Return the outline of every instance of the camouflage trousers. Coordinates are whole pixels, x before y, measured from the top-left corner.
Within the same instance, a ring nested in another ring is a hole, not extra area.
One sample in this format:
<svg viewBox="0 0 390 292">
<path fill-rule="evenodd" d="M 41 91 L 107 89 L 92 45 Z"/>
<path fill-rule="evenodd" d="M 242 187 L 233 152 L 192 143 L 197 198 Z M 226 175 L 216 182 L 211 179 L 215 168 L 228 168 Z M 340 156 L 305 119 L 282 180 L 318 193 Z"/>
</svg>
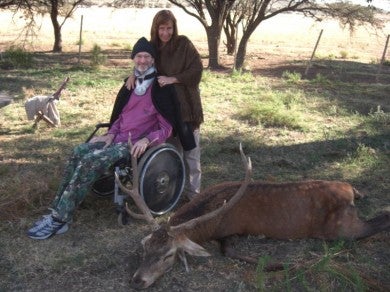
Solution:
<svg viewBox="0 0 390 292">
<path fill-rule="evenodd" d="M 105 143 L 99 142 L 97 143 L 87 143 L 81 144 L 75 147 L 71 156 L 66 166 L 64 176 L 56 194 L 55 198 L 52 204 L 53 211 L 53 215 L 60 220 L 66 222 L 71 221 L 75 210 L 84 199 L 93 183 L 103 174 L 113 166 L 115 162 L 123 158 L 129 158 L 130 156 L 127 143 L 120 143 L 111 145 L 103 150 Z"/>
</svg>

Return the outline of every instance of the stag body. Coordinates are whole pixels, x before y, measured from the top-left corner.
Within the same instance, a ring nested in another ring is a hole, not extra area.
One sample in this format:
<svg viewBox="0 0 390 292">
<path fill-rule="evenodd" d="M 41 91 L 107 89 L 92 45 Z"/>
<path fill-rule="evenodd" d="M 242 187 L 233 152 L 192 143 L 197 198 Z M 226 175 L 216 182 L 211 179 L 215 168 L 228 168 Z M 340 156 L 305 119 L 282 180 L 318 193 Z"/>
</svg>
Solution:
<svg viewBox="0 0 390 292">
<path fill-rule="evenodd" d="M 336 181 L 311 181 L 277 184 L 257 181 L 250 184 L 241 199 L 226 213 L 203 223 L 195 229 L 185 230 L 185 235 L 195 242 L 202 242 L 214 239 L 220 239 L 235 234 L 242 234 L 263 235 L 276 239 L 287 239 L 310 238 L 330 239 L 343 238 L 355 239 L 368 236 L 376 232 L 373 224 L 360 220 L 357 215 L 357 211 L 354 205 L 354 198 L 361 196 L 350 184 Z M 173 216 L 169 222 L 170 226 L 175 226 L 207 213 L 222 205 L 224 201 L 228 201 L 236 193 L 242 182 L 229 182 L 210 187 L 203 192 L 199 197 L 180 208 Z"/>
<path fill-rule="evenodd" d="M 142 264 L 133 276 L 132 285 L 137 288 L 146 288 L 173 266 L 177 255 L 183 260 L 187 268 L 185 253 L 197 256 L 207 256 L 211 255 L 199 244 L 212 240 L 223 241 L 231 235 L 263 235 L 276 239 L 288 239 L 315 238 L 333 240 L 338 238 L 353 239 L 363 238 L 385 230 L 390 230 L 390 211 L 367 221 L 359 220 L 354 203 L 354 199 L 361 196 L 350 184 L 336 181 L 309 181 L 277 184 L 275 183 L 251 182 L 251 161 L 245 157 L 240 147 L 242 157 L 246 170 L 246 176 L 244 182 L 227 182 L 212 186 L 205 190 L 193 200 L 176 211 L 167 224 L 158 225 L 151 214 L 135 188 L 131 191 L 121 186 L 123 190 L 132 196 L 137 205 L 145 214 L 141 216 L 152 224 L 155 230 L 142 240 L 144 251 Z M 231 255 L 226 245 L 222 244 L 226 252 Z M 128 210 L 133 217 L 141 217 L 134 214 Z"/>
<path fill-rule="evenodd" d="M 178 209 L 169 222 L 168 226 L 162 226 L 143 240 L 144 252 L 143 262 L 133 277 L 132 284 L 138 288 L 146 288 L 174 264 L 176 253 L 182 258 L 184 252 L 197 256 L 206 256 L 210 255 L 198 244 L 212 240 L 223 240 L 232 235 L 264 235 L 269 238 L 284 239 L 316 238 L 330 240 L 339 238 L 350 239 L 360 239 L 382 231 L 390 229 L 390 211 L 365 222 L 358 218 L 356 209 L 354 205 L 354 199 L 361 196 L 350 184 L 336 181 L 306 181 L 302 182 L 280 184 L 256 182 L 249 184 L 243 196 L 229 211 L 194 225 L 186 226 L 187 223 L 214 210 L 233 197 L 242 183 L 236 182 L 223 183 L 209 188 L 202 192 L 197 198 Z"/>
</svg>

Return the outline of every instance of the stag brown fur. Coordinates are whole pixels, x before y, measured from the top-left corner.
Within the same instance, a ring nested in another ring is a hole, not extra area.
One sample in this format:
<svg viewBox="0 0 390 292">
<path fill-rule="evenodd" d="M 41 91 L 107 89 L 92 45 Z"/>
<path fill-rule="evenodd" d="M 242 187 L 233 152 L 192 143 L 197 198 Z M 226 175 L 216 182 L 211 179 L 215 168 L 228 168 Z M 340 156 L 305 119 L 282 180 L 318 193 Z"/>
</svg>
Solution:
<svg viewBox="0 0 390 292">
<path fill-rule="evenodd" d="M 205 256 L 209 255 L 204 249 L 197 245 L 211 240 L 222 240 L 232 235 L 264 235 L 269 238 L 282 239 L 316 238 L 330 240 L 341 238 L 348 239 L 360 239 L 382 231 L 390 229 L 390 212 L 386 212 L 368 221 L 364 221 L 358 218 L 356 209 L 354 205 L 354 199 L 362 196 L 349 183 L 334 181 L 318 181 L 320 180 L 277 184 L 273 183 L 253 182 L 247 188 L 242 198 L 227 212 L 220 216 L 215 217 L 192 228 L 183 229 L 176 232 L 173 228 L 214 210 L 233 197 L 242 183 L 238 182 L 227 182 L 212 186 L 204 191 L 197 198 L 179 208 L 170 219 L 168 225 L 164 225 L 143 240 L 144 250 L 144 258 L 143 262 L 133 277 L 133 286 L 140 288 L 145 288 L 151 284 L 169 268 L 173 265 L 175 253 L 185 252 L 198 256 Z"/>
<path fill-rule="evenodd" d="M 340 238 L 349 239 L 360 239 L 385 230 L 390 230 L 390 212 L 386 212 L 368 221 L 359 219 L 354 204 L 354 199 L 362 196 L 349 183 L 335 181 L 312 181 L 281 183 L 250 182 L 251 170 L 251 161 L 246 159 L 240 147 L 241 154 L 246 168 L 246 177 L 244 182 L 225 182 L 208 188 L 192 201 L 179 208 L 166 224 L 158 226 L 154 222 L 153 226 L 156 230 L 142 240 L 144 251 L 143 262 L 132 278 L 132 285 L 136 288 L 147 288 L 159 277 L 174 264 L 177 255 L 186 263 L 185 253 L 197 256 L 207 256 L 211 255 L 199 244 L 212 240 L 224 240 L 230 236 L 237 235 L 264 235 L 269 238 L 280 239 L 291 239 L 314 238 L 332 240 Z M 138 195 L 133 197 L 140 209 L 145 210 L 145 205 Z M 151 214 L 146 214 L 145 219 L 151 221 Z M 131 196 L 133 192 L 127 191 Z"/>
<path fill-rule="evenodd" d="M 381 224 L 381 220 L 371 221 L 366 222 L 358 218 L 356 209 L 354 205 L 354 198 L 361 197 L 360 193 L 347 183 L 335 181 L 310 181 L 276 184 L 257 181 L 250 184 L 241 200 L 228 212 L 219 218 L 215 218 L 195 230 L 187 230 L 186 235 L 195 242 L 202 242 L 212 239 L 218 239 L 234 234 L 250 234 L 257 235 L 261 234 L 271 238 L 278 239 L 318 238 L 330 240 L 340 238 L 357 239 L 369 236 L 390 226 L 389 224 Z M 183 206 L 173 215 L 169 222 L 172 227 L 214 210 L 224 202 L 232 197 L 240 186 L 242 182 L 225 182 L 206 189 L 199 197 Z M 389 218 L 387 214 L 383 219 Z"/>
</svg>

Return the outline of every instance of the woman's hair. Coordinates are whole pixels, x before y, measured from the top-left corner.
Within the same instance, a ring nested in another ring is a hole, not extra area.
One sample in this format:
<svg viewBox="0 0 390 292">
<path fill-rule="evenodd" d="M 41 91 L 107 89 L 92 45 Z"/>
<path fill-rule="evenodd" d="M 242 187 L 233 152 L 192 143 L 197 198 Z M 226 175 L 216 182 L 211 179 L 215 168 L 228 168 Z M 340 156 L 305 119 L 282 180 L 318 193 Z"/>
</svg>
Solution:
<svg viewBox="0 0 390 292">
<path fill-rule="evenodd" d="M 158 12 L 157 12 L 153 19 L 152 25 L 151 28 L 151 43 L 158 49 L 160 48 L 162 44 L 160 39 L 159 38 L 159 26 L 164 24 L 168 24 L 171 20 L 173 27 L 173 33 L 172 37 L 168 43 L 167 45 L 169 46 L 169 50 L 173 50 L 178 36 L 177 22 L 175 17 L 173 13 L 169 10 L 162 10 Z"/>
</svg>

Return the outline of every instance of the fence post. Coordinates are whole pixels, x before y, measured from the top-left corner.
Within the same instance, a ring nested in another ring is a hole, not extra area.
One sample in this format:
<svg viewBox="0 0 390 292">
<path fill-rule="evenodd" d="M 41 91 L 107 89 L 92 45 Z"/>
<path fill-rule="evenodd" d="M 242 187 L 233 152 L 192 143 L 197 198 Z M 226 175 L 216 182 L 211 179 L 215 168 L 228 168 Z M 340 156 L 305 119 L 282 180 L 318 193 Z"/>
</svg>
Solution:
<svg viewBox="0 0 390 292">
<path fill-rule="evenodd" d="M 82 35 L 83 19 L 83 15 L 81 15 L 80 31 L 79 36 L 79 48 L 78 63 L 80 64 L 81 57 L 81 53 L 82 39 Z"/>
<path fill-rule="evenodd" d="M 312 60 L 314 56 L 318 45 L 322 35 L 323 31 L 323 29 L 321 29 L 321 30 L 316 43 L 312 53 L 311 57 L 309 61 L 306 69 L 304 75 L 307 76 L 309 69 L 311 66 Z"/>
<path fill-rule="evenodd" d="M 233 66 L 233 71 L 235 71 L 236 67 L 237 51 L 238 33 L 238 29 L 239 23 L 237 23 L 236 26 L 236 32 L 235 37 L 236 43 L 235 41 L 234 51 Z"/>
<path fill-rule="evenodd" d="M 382 67 L 384 63 L 385 59 L 386 53 L 388 46 L 390 35 L 388 35 L 387 38 L 384 49 L 381 60 L 379 66 L 376 77 L 376 82 L 378 82 L 380 73 L 381 73 Z"/>
</svg>

